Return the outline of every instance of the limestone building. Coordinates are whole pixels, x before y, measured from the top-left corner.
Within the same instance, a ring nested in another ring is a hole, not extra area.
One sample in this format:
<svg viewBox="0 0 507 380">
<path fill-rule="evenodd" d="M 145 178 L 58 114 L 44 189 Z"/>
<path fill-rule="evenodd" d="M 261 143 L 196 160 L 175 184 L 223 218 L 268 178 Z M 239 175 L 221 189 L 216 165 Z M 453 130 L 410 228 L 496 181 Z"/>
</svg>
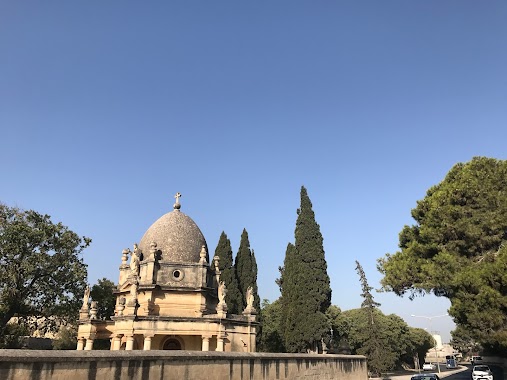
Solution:
<svg viewBox="0 0 507 380">
<path fill-rule="evenodd" d="M 89 306 L 89 288 L 85 294 L 79 320 L 77 350 L 92 350 L 95 339 L 110 339 L 110 350 L 149 350 L 153 349 L 256 352 L 255 342 L 257 326 L 256 311 L 253 306 L 253 296 L 251 288 L 246 296 L 246 307 L 242 315 L 227 314 L 227 306 L 225 302 L 226 284 L 220 281 L 219 257 L 210 262 L 205 238 L 199 228 L 190 217 L 181 212 L 178 192 L 172 211 L 167 213 L 154 222 L 134 248 L 123 250 L 119 270 L 119 282 L 115 291 L 116 309 L 111 321 L 97 319 L 97 305 L 93 300 Z"/>
</svg>

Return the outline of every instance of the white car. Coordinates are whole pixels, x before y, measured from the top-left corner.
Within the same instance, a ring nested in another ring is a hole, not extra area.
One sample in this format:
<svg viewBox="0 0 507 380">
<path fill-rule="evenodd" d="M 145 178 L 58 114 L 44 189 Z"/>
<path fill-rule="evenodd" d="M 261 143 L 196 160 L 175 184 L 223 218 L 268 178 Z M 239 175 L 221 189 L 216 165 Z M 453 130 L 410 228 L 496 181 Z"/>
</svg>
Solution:
<svg viewBox="0 0 507 380">
<path fill-rule="evenodd" d="M 422 369 L 425 371 L 432 371 L 436 370 L 436 365 L 432 363 L 424 363 Z"/>
<path fill-rule="evenodd" d="M 493 380 L 493 375 L 488 365 L 477 365 L 473 367 L 472 374 L 472 380 Z"/>
</svg>

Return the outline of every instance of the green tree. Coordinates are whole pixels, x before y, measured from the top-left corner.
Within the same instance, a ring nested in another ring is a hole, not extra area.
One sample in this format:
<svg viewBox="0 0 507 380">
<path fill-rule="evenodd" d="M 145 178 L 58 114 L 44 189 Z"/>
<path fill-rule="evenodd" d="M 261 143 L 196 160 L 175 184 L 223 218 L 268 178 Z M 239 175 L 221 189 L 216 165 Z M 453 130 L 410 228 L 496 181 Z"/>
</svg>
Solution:
<svg viewBox="0 0 507 380">
<path fill-rule="evenodd" d="M 58 350 L 75 350 L 77 345 L 77 327 L 70 325 L 68 326 L 61 326 L 56 338 L 53 342 L 53 349 Z"/>
<path fill-rule="evenodd" d="M 469 163 L 459 163 L 452 168 L 441 183 L 429 189 L 424 199 L 420 200 L 411 213 L 416 223 L 411 226 L 405 226 L 399 236 L 399 250 L 378 260 L 378 269 L 384 276 L 381 282 L 384 290 L 392 291 L 401 296 L 408 294 L 410 298 L 429 293 L 446 297 L 451 301 L 450 314 L 458 326 L 469 332 L 472 339 L 494 351 L 505 352 L 507 348 L 507 266 L 507 249 L 504 244 L 507 237 L 507 161 L 475 156 Z"/>
<path fill-rule="evenodd" d="M 43 215 L 31 210 L 25 211 L 0 204 L 0 335 L 4 335 L 4 331 L 8 321 L 14 316 L 22 317 L 31 315 L 44 316 L 54 315 L 74 320 L 81 305 L 81 298 L 86 286 L 87 269 L 80 254 L 92 241 L 88 238 L 79 236 L 61 223 L 53 223 L 48 215 Z"/>
<path fill-rule="evenodd" d="M 30 334 L 30 330 L 23 321 L 18 320 L 16 323 L 9 323 L 5 326 L 4 330 L 3 335 L 0 336 L 0 348 L 13 349 L 22 348 L 22 337 L 29 336 Z"/>
<path fill-rule="evenodd" d="M 225 300 L 228 307 L 228 311 L 233 314 L 241 314 L 243 305 L 242 296 L 239 287 L 233 262 L 233 255 L 230 241 L 224 231 L 222 232 L 219 239 L 214 256 L 219 256 L 219 268 L 221 272 L 220 280 L 224 282 L 227 288 L 227 292 Z"/>
<path fill-rule="evenodd" d="M 479 351 L 480 346 L 471 336 L 470 332 L 459 326 L 457 326 L 455 330 L 451 331 L 452 338 L 450 343 L 456 351 L 462 353 L 464 357 L 473 355 Z"/>
<path fill-rule="evenodd" d="M 414 363 L 414 368 L 418 369 L 421 368 L 421 363 L 424 363 L 427 354 L 429 350 L 435 346 L 435 342 L 432 336 L 426 331 L 424 329 L 408 327 L 408 339 L 409 343 L 406 352 L 402 355 L 401 360 L 405 363 Z"/>
<path fill-rule="evenodd" d="M 360 278 L 362 292 L 361 296 L 363 300 L 361 307 L 366 314 L 367 320 L 363 330 L 368 338 L 362 342 L 362 346 L 356 350 L 358 353 L 367 356 L 368 360 L 368 366 L 370 371 L 377 376 L 389 369 L 394 368 L 396 357 L 393 352 L 387 351 L 385 346 L 386 336 L 382 337 L 380 329 L 379 314 L 376 309 L 381 305 L 375 301 L 371 291 L 373 288 L 369 286 L 364 270 L 358 261 L 356 261 L 356 270 Z"/>
<path fill-rule="evenodd" d="M 283 312 L 281 326 L 283 330 L 285 347 L 287 351 L 294 352 L 317 351 L 321 341 L 328 338 L 330 330 L 330 325 L 325 313 L 331 302 L 331 290 L 323 246 L 323 239 L 319 226 L 316 222 L 311 202 L 308 196 L 306 188 L 301 187 L 301 203 L 295 229 L 295 244 L 288 245 L 280 279 L 278 283 L 281 287 Z"/>
<path fill-rule="evenodd" d="M 258 294 L 257 279 L 257 266 L 254 253 L 250 248 L 250 244 L 247 231 L 244 228 L 240 240 L 240 244 L 238 252 L 236 256 L 235 267 L 236 276 L 238 280 L 239 287 L 241 294 L 241 298 L 242 302 L 241 307 L 241 312 L 246 306 L 246 295 L 248 287 L 252 287 L 254 292 L 254 303 L 253 305 L 259 312 L 260 308 L 260 299 Z"/>
<path fill-rule="evenodd" d="M 98 309 L 97 316 L 100 319 L 105 319 L 110 320 L 114 315 L 116 303 L 116 296 L 112 293 L 116 288 L 115 284 L 111 281 L 105 278 L 103 278 L 98 280 L 98 283 L 92 286 L 90 293 L 91 297 L 93 301 L 97 301 L 98 305 Z"/>
<path fill-rule="evenodd" d="M 261 318 L 263 322 L 262 331 L 260 335 L 260 341 L 258 347 L 258 351 L 263 352 L 283 352 L 285 351 L 283 343 L 283 339 L 281 334 L 280 323 L 282 313 L 282 309 L 280 299 L 277 300 L 271 303 L 266 299 L 264 299 L 261 307 Z"/>
</svg>

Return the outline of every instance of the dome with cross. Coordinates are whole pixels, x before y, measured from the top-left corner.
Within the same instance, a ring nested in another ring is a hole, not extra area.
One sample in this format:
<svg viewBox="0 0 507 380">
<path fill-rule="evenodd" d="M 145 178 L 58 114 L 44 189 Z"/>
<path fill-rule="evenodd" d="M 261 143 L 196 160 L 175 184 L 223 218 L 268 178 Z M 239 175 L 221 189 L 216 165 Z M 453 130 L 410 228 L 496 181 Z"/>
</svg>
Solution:
<svg viewBox="0 0 507 380">
<path fill-rule="evenodd" d="M 159 258 L 160 262 L 189 263 L 198 263 L 200 259 L 200 255 L 203 245 L 207 251 L 207 245 L 204 236 L 194 221 L 188 216 L 180 211 L 180 207 L 179 199 L 182 195 L 178 192 L 175 197 L 176 201 L 171 212 L 167 213 L 154 222 L 146 232 L 139 243 L 139 247 L 145 256 L 149 254 L 152 243 L 156 243 L 156 248 L 159 253 Z M 209 262 L 208 254 L 206 252 L 206 261 Z"/>
</svg>

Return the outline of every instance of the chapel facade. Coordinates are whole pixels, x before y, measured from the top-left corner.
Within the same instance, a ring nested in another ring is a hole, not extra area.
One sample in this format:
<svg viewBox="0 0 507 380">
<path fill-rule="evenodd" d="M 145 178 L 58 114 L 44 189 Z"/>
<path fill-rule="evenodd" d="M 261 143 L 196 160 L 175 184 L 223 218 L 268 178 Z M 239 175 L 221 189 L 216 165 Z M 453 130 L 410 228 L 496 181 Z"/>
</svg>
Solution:
<svg viewBox="0 0 507 380">
<path fill-rule="evenodd" d="M 78 323 L 77 350 L 92 350 L 96 339 L 110 339 L 110 350 L 181 350 L 255 352 L 258 323 L 256 319 L 257 312 L 253 306 L 254 292 L 250 287 L 246 295 L 246 307 L 241 315 L 228 314 L 225 300 L 226 286 L 220 279 L 219 258 L 215 256 L 210 263 L 206 240 L 199 228 L 191 218 L 180 211 L 179 192 L 172 210 L 154 222 L 141 239 L 132 249 L 123 249 L 119 271 L 119 281 L 115 291 L 116 301 L 115 314 L 110 321 L 97 319 L 97 304 L 94 300 L 89 305 L 89 287 L 85 293 Z"/>
</svg>

